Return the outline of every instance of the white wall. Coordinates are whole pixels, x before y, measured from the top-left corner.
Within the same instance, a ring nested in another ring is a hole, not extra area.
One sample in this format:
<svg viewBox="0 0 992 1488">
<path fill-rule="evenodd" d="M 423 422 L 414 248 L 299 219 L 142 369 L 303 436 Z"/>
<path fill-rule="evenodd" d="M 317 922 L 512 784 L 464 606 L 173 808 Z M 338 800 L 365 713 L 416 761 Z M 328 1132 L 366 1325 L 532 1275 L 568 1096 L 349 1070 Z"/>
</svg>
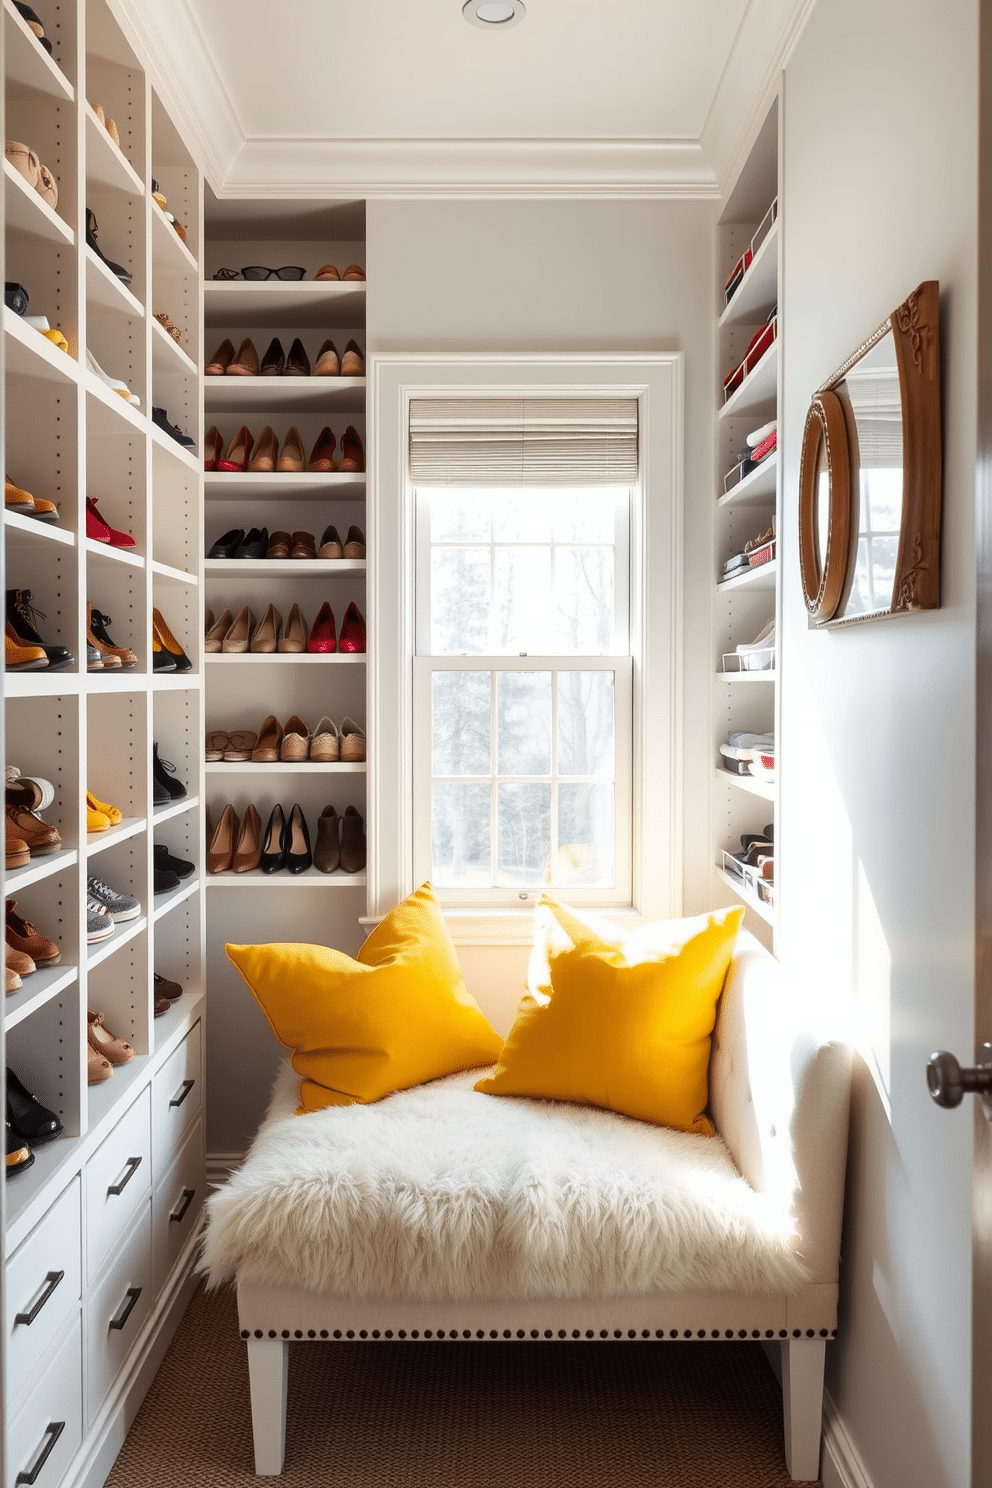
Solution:
<svg viewBox="0 0 992 1488">
<path fill-rule="evenodd" d="M 973 1036 L 975 633 L 974 552 L 977 266 L 978 0 L 949 0 L 938 9 L 923 0 L 820 0 L 786 69 L 784 227 L 785 511 L 780 538 L 784 572 L 780 956 L 810 985 L 840 999 L 851 993 L 870 1048 L 856 1076 L 844 1245 L 840 1340 L 828 1352 L 828 1391 L 874 1488 L 962 1488 L 969 1482 L 971 1109 L 942 1113 L 929 1100 L 923 1075 L 927 1054 L 939 1045 L 970 1056 Z M 800 438 L 809 395 L 920 281 L 936 277 L 941 285 L 945 461 L 941 610 L 827 633 L 808 632 L 799 583 L 796 506 Z"/>
</svg>

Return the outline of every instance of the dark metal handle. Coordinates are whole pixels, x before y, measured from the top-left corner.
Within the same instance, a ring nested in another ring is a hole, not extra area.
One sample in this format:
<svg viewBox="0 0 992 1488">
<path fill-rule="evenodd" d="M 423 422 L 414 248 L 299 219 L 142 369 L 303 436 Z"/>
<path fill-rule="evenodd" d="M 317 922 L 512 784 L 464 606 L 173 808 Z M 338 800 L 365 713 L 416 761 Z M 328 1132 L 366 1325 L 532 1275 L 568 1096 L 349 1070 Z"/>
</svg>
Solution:
<svg viewBox="0 0 992 1488">
<path fill-rule="evenodd" d="M 128 1299 L 123 1311 L 119 1317 L 111 1320 L 109 1326 L 111 1330 L 122 1330 L 128 1319 L 142 1292 L 142 1288 L 132 1288 L 127 1289 L 126 1295 Z"/>
<path fill-rule="evenodd" d="M 935 1103 L 944 1108 L 958 1107 L 966 1093 L 976 1093 L 985 1095 L 992 1092 L 992 1060 L 973 1067 L 962 1068 L 955 1056 L 947 1051 L 940 1050 L 931 1054 L 927 1064 L 927 1080 L 929 1091 Z M 985 1043 L 979 1052 L 988 1059 L 992 1054 L 992 1045 Z"/>
<path fill-rule="evenodd" d="M 170 1222 L 182 1222 L 195 1195 L 196 1189 L 185 1189 L 183 1192 L 183 1202 L 180 1208 L 170 1214 Z"/>
<path fill-rule="evenodd" d="M 184 1080 L 179 1096 L 170 1099 L 169 1108 L 181 1106 L 195 1084 L 195 1080 Z"/>
<path fill-rule="evenodd" d="M 54 1447 L 66 1425 L 65 1421 L 59 1422 L 50 1422 L 46 1428 L 46 1434 L 48 1438 L 41 1450 L 38 1457 L 30 1471 L 22 1471 L 17 1474 L 15 1481 L 15 1488 L 19 1488 L 19 1485 L 33 1485 L 36 1481 Z"/>
<path fill-rule="evenodd" d="M 30 1326 L 38 1315 L 64 1277 L 64 1270 L 47 1272 L 46 1285 L 42 1293 L 29 1312 L 20 1312 L 15 1317 L 15 1325 L 22 1324 Z"/>
<path fill-rule="evenodd" d="M 141 1164 L 142 1158 L 139 1156 L 132 1157 L 127 1160 L 128 1171 L 119 1183 L 109 1186 L 107 1192 L 108 1196 L 119 1196 L 137 1171 Z"/>
</svg>

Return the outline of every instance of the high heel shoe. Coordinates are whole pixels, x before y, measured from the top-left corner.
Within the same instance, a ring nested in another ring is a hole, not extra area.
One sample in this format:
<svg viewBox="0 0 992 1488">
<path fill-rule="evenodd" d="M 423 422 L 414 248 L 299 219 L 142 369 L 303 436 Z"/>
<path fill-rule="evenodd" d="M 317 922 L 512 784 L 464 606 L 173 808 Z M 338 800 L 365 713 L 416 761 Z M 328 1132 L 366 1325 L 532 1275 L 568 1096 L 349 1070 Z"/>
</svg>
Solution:
<svg viewBox="0 0 992 1488">
<path fill-rule="evenodd" d="M 325 426 L 321 431 L 313 447 L 308 465 L 308 471 L 322 473 L 334 470 L 332 456 L 337 442 L 333 433 L 329 427 Z"/>
<path fill-rule="evenodd" d="M 211 426 L 206 433 L 204 443 L 204 471 L 216 471 L 222 447 L 222 438 L 216 426 Z"/>
<path fill-rule="evenodd" d="M 294 603 L 287 618 L 282 638 L 277 642 L 277 652 L 282 653 L 289 653 L 298 654 L 307 651 L 307 624 L 299 605 Z"/>
<path fill-rule="evenodd" d="M 248 462 L 254 443 L 254 438 L 246 426 L 242 426 L 228 445 L 224 458 L 218 459 L 216 467 L 217 471 L 238 472 L 242 473 L 247 470 Z"/>
<path fill-rule="evenodd" d="M 69 649 L 61 645 L 46 643 L 35 628 L 35 618 L 48 619 L 45 614 L 32 605 L 32 591 L 25 589 L 6 590 L 6 621 L 13 631 L 16 639 L 21 645 L 40 647 L 46 654 L 49 670 L 60 670 L 74 664 L 74 658 Z"/>
<path fill-rule="evenodd" d="M 93 212 L 87 207 L 85 238 L 86 245 L 123 284 L 130 284 L 132 280 L 131 272 L 124 267 L 106 258 L 99 246 L 97 241 L 98 229 L 97 221 Z"/>
<path fill-rule="evenodd" d="M 257 810 L 253 804 L 248 805 L 233 855 L 232 868 L 235 873 L 243 873 L 253 871 L 259 867 L 261 855 L 260 835 L 261 831 L 261 820 Z"/>
<path fill-rule="evenodd" d="M 86 355 L 87 368 L 103 383 L 127 402 L 136 407 L 140 407 L 140 399 L 137 394 L 132 393 L 126 383 L 106 373 L 96 360 L 91 351 L 87 350 Z"/>
<path fill-rule="evenodd" d="M 249 606 L 244 605 L 224 637 L 221 646 L 222 652 L 226 654 L 244 654 L 248 652 L 250 639 L 254 624 L 254 616 Z"/>
<path fill-rule="evenodd" d="M 118 647 L 112 642 L 107 627 L 112 622 L 111 618 L 93 607 L 92 603 L 87 601 L 87 629 L 86 638 L 87 644 L 98 652 L 104 670 L 135 667 L 138 656 L 128 647 Z"/>
<path fill-rule="evenodd" d="M 363 531 L 355 525 L 350 525 L 343 549 L 343 558 L 354 560 L 364 560 L 366 556 L 366 550 L 365 537 Z"/>
<path fill-rule="evenodd" d="M 134 1049 L 125 1041 L 113 1035 L 105 1026 L 103 1014 L 87 1010 L 87 1033 L 89 1045 L 99 1054 L 106 1058 L 114 1065 L 119 1065 L 130 1061 L 134 1055 Z"/>
<path fill-rule="evenodd" d="M 301 341 L 298 337 L 293 341 L 287 357 L 284 375 L 309 377 L 311 373 L 311 367 L 309 359 Z"/>
<path fill-rule="evenodd" d="M 299 804 L 294 804 L 287 826 L 286 836 L 287 840 L 285 858 L 285 864 L 287 871 L 293 874 L 300 874 L 310 869 L 313 863 L 311 844 L 306 821 Z"/>
<path fill-rule="evenodd" d="M 225 338 L 216 350 L 204 369 L 204 376 L 223 376 L 234 357 L 235 351 L 233 343 L 229 338 Z"/>
<path fill-rule="evenodd" d="M 340 866 L 345 872 L 356 873 L 365 868 L 367 855 L 364 821 L 355 807 L 349 804 L 342 819 L 342 833 L 340 855 Z"/>
<path fill-rule="evenodd" d="M 340 375 L 341 367 L 339 355 L 332 340 L 327 338 L 319 348 L 314 366 L 313 375 L 318 376 L 335 376 Z"/>
<path fill-rule="evenodd" d="M 283 373 L 286 362 L 285 354 L 279 337 L 274 337 L 261 360 L 261 376 L 279 376 Z"/>
<path fill-rule="evenodd" d="M 176 661 L 164 648 L 156 632 L 153 627 L 152 638 L 152 651 L 153 673 L 173 673 L 177 671 Z"/>
<path fill-rule="evenodd" d="M 280 748 L 280 759 L 285 762 L 302 762 L 307 760 L 310 747 L 310 734 L 308 726 L 298 715 L 293 715 L 286 723 Z"/>
<path fill-rule="evenodd" d="M 254 453 L 248 465 L 248 470 L 253 473 L 270 473 L 275 470 L 278 450 L 278 442 L 271 426 L 266 425 L 262 431 L 256 444 Z"/>
<path fill-rule="evenodd" d="M 341 375 L 348 377 L 365 377 L 365 363 L 363 354 L 354 339 L 350 339 L 341 358 Z"/>
<path fill-rule="evenodd" d="M 340 634 L 339 651 L 346 653 L 364 653 L 366 649 L 366 633 L 364 619 L 354 602 L 350 602 L 343 617 Z"/>
<path fill-rule="evenodd" d="M 226 375 L 241 376 L 259 376 L 259 363 L 257 351 L 251 338 L 244 338 L 235 358 L 226 366 Z"/>
<path fill-rule="evenodd" d="M 272 809 L 262 840 L 259 865 L 262 872 L 269 874 L 282 870 L 286 865 L 286 857 L 289 833 L 281 805 L 277 803 Z"/>
<path fill-rule="evenodd" d="M 343 558 L 343 545 L 339 534 L 335 525 L 328 525 L 321 536 L 320 544 L 317 550 L 317 558 L 325 560 L 338 560 Z"/>
<path fill-rule="evenodd" d="M 325 602 L 317 614 L 310 631 L 306 648 L 308 653 L 333 653 L 337 648 L 334 617 L 329 603 Z"/>
<path fill-rule="evenodd" d="M 64 1128 L 55 1112 L 47 1108 L 31 1093 L 27 1090 L 13 1070 L 8 1066 L 6 1070 L 6 1120 L 17 1136 L 23 1139 L 32 1147 L 44 1144 L 62 1135 Z"/>
<path fill-rule="evenodd" d="M 111 526 L 98 511 L 96 499 L 89 496 L 86 500 L 86 537 L 120 548 L 132 548 L 136 546 L 133 536 Z"/>
<path fill-rule="evenodd" d="M 193 664 L 175 637 L 158 608 L 153 608 L 153 636 L 157 638 L 162 647 L 175 660 L 175 668 L 177 672 L 186 672 L 192 670 Z"/>
<path fill-rule="evenodd" d="M 325 715 L 316 726 L 311 739 L 310 758 L 316 762 L 338 762 L 340 757 L 340 733 L 335 722 Z"/>
<path fill-rule="evenodd" d="M 278 472 L 286 472 L 299 473 L 304 471 L 304 454 L 301 436 L 296 426 L 291 426 L 286 435 L 275 467 Z"/>
<path fill-rule="evenodd" d="M 257 654 L 270 654 L 276 652 L 282 628 L 281 615 L 270 602 L 254 632 L 250 644 L 250 652 Z"/>
<path fill-rule="evenodd" d="M 361 439 L 353 426 L 348 426 L 342 436 L 341 443 L 342 456 L 338 468 L 339 472 L 365 472 L 365 455 Z"/>
<path fill-rule="evenodd" d="M 227 804 L 209 840 L 206 855 L 206 864 L 207 872 L 213 874 L 225 871 L 232 866 L 235 848 L 240 836 L 240 825 L 238 816 L 233 805 Z"/>
<path fill-rule="evenodd" d="M 213 654 L 221 652 L 223 648 L 222 644 L 233 622 L 232 614 L 229 608 L 225 608 L 206 634 L 204 642 L 204 652 Z"/>
<path fill-rule="evenodd" d="M 251 755 L 252 762 L 276 763 L 279 759 L 283 732 L 282 727 L 274 715 L 268 715 L 260 727 Z"/>
<path fill-rule="evenodd" d="M 313 864 L 320 872 L 329 873 L 336 871 L 340 863 L 340 820 L 333 805 L 327 805 L 318 819 L 316 844 L 313 851 Z"/>
</svg>

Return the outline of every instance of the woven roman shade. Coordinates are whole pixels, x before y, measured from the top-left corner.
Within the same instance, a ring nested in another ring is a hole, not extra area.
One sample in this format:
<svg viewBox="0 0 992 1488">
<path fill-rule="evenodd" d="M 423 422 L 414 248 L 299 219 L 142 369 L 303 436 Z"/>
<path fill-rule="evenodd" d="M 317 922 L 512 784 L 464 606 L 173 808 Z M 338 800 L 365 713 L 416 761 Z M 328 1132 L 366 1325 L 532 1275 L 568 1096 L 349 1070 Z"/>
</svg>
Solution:
<svg viewBox="0 0 992 1488">
<path fill-rule="evenodd" d="M 612 485 L 629 486 L 637 482 L 638 407 L 636 398 L 575 397 L 563 398 L 415 398 L 410 403 L 409 446 L 410 478 L 414 486 Z"/>
</svg>

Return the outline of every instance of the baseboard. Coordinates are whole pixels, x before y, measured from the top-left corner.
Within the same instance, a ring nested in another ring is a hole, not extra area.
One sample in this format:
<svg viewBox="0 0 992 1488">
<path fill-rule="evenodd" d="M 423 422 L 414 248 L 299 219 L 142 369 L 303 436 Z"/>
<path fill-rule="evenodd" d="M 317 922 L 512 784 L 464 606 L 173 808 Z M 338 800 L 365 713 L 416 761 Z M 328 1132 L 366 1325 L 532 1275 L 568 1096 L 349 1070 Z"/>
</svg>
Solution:
<svg viewBox="0 0 992 1488">
<path fill-rule="evenodd" d="M 200 1279 L 193 1270 L 199 1252 L 200 1236 L 199 1230 L 190 1240 L 132 1352 L 128 1364 L 112 1388 L 93 1425 L 87 1433 L 73 1463 L 62 1482 L 61 1488 L 102 1488 L 117 1457 Z"/>
<path fill-rule="evenodd" d="M 208 1185 L 212 1188 L 216 1188 L 223 1184 L 231 1174 L 243 1161 L 245 1156 L 244 1152 L 232 1153 L 208 1153 L 206 1155 L 206 1177 Z"/>
<path fill-rule="evenodd" d="M 823 1444 L 821 1478 L 824 1488 L 873 1488 L 871 1481 L 857 1453 L 834 1403 L 829 1394 L 824 1392 Z"/>
</svg>

